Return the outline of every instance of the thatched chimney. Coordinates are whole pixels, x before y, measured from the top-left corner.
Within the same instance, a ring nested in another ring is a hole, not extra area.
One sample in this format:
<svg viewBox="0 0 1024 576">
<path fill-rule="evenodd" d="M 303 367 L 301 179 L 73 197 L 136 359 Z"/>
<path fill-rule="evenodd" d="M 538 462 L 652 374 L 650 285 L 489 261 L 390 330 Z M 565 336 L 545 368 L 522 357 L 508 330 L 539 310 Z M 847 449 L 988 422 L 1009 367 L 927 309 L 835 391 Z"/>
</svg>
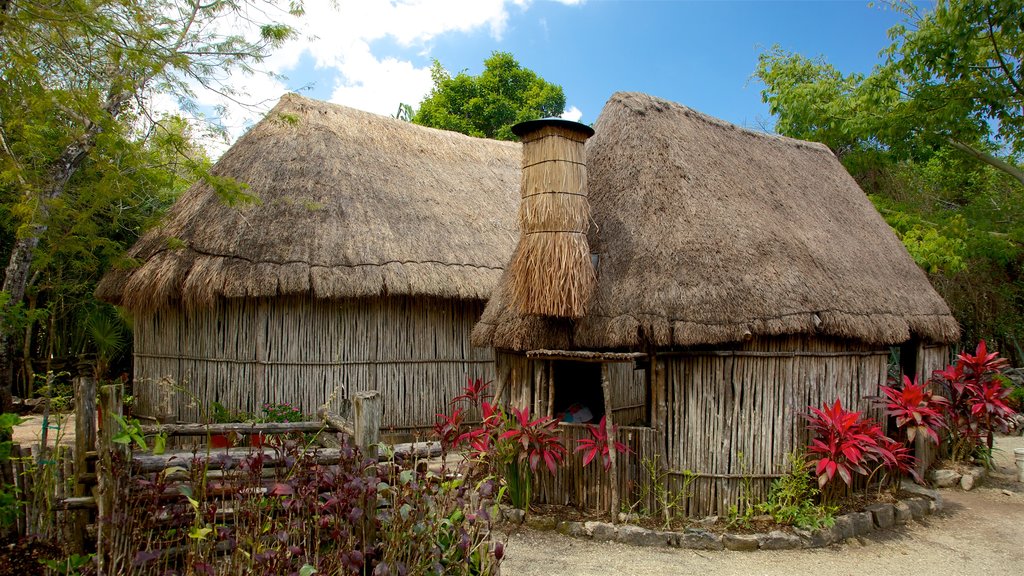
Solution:
<svg viewBox="0 0 1024 576">
<path fill-rule="evenodd" d="M 524 314 L 568 318 L 582 318 L 596 283 L 587 237 L 591 219 L 586 182 L 585 141 L 594 134 L 593 128 L 556 117 L 519 123 L 511 129 L 522 141 L 521 201 L 519 211 L 521 236 L 509 267 L 509 292 L 511 304 Z"/>
</svg>

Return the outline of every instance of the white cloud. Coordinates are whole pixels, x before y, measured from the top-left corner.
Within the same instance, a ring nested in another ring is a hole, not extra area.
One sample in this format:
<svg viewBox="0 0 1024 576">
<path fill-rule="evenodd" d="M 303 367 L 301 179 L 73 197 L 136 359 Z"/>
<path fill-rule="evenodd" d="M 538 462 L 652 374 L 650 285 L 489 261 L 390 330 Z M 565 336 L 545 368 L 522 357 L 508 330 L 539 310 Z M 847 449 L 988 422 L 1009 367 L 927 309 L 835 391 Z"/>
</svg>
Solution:
<svg viewBox="0 0 1024 576">
<path fill-rule="evenodd" d="M 284 75 L 295 69 L 307 54 L 318 74 L 317 85 L 332 88 L 330 101 L 381 114 L 394 114 L 400 103 L 417 105 L 431 88 L 429 66 L 418 66 L 411 60 L 379 56 L 373 52 L 373 42 L 387 38 L 421 56 L 429 55 L 431 41 L 445 34 L 466 34 L 485 29 L 497 41 L 506 31 L 511 10 L 528 10 L 533 0 L 336 0 L 305 0 L 305 16 L 294 21 L 285 14 L 279 19 L 296 27 L 300 34 L 273 52 L 262 65 L 267 71 Z M 222 120 L 233 141 L 249 126 L 260 119 L 286 91 L 300 86 L 288 86 L 279 79 L 260 74 L 248 76 L 235 72 L 226 77 L 226 83 L 241 95 L 236 102 L 212 91 L 196 88 L 198 103 L 211 108 L 222 107 L 226 113 Z M 255 34 L 255 28 L 220 19 L 216 25 L 220 30 Z M 557 0 L 564 4 L 579 4 L 578 0 Z M 580 113 L 572 107 L 566 114 Z"/>
<path fill-rule="evenodd" d="M 561 114 L 560 117 L 561 118 L 577 122 L 582 118 L 582 112 L 575 106 L 571 106 Z"/>
</svg>

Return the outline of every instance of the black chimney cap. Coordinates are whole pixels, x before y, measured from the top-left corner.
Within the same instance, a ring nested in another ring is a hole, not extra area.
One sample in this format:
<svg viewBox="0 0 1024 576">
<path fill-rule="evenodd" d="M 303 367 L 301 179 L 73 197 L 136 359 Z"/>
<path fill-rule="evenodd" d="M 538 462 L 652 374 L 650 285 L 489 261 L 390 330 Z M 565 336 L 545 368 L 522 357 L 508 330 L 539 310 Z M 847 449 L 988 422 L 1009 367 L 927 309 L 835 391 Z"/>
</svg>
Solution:
<svg viewBox="0 0 1024 576">
<path fill-rule="evenodd" d="M 512 126 L 511 131 L 517 136 L 521 137 L 526 134 L 546 126 L 556 126 L 585 133 L 588 137 L 593 136 L 595 132 L 590 126 L 577 122 L 557 117 L 549 117 L 535 120 L 525 121 Z"/>
</svg>

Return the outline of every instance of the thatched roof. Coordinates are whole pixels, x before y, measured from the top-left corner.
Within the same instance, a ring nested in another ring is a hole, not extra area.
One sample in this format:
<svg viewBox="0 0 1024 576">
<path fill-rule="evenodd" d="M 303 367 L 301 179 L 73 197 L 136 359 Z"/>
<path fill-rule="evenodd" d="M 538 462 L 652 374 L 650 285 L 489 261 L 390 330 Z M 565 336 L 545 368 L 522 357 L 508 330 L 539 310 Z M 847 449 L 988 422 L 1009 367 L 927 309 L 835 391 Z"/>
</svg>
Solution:
<svg viewBox="0 0 1024 576">
<path fill-rule="evenodd" d="M 220 296 L 236 298 L 310 294 L 319 298 L 418 295 L 466 299 L 487 299 L 516 243 L 520 145 L 473 138 L 288 94 L 217 162 L 212 174 L 243 182 L 260 203 L 233 207 L 224 204 L 209 185 L 201 182 L 189 189 L 170 210 L 162 225 L 146 234 L 129 252 L 142 266 L 110 272 L 97 290 L 97 296 L 135 309 L 151 308 L 183 300 L 189 305 L 203 305 Z"/>
<path fill-rule="evenodd" d="M 958 326 L 944 302 L 846 170 L 826 146 L 745 130 L 674 103 L 635 93 L 616 93 L 606 104 L 586 149 L 593 223 L 588 236 L 592 252 L 599 255 L 597 288 L 584 317 L 576 322 L 520 315 L 507 305 L 507 278 L 503 278 L 474 333 L 474 344 L 509 349 L 615 349 L 654 346 L 688 346 L 737 342 L 757 335 L 818 334 L 882 344 L 902 343 L 914 335 L 930 342 L 950 342 L 958 337 Z"/>
</svg>

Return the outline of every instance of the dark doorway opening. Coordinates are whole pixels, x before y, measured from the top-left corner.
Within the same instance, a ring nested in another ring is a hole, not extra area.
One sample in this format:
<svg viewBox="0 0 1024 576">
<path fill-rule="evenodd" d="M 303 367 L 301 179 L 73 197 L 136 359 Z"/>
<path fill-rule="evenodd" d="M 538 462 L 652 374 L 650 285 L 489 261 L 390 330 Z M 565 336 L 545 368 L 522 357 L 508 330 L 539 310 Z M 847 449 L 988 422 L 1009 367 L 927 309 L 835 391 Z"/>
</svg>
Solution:
<svg viewBox="0 0 1024 576">
<path fill-rule="evenodd" d="M 563 421 L 598 423 L 604 415 L 604 400 L 601 383 L 601 362 L 553 361 L 553 381 L 555 390 L 553 410 L 556 419 Z"/>
</svg>

